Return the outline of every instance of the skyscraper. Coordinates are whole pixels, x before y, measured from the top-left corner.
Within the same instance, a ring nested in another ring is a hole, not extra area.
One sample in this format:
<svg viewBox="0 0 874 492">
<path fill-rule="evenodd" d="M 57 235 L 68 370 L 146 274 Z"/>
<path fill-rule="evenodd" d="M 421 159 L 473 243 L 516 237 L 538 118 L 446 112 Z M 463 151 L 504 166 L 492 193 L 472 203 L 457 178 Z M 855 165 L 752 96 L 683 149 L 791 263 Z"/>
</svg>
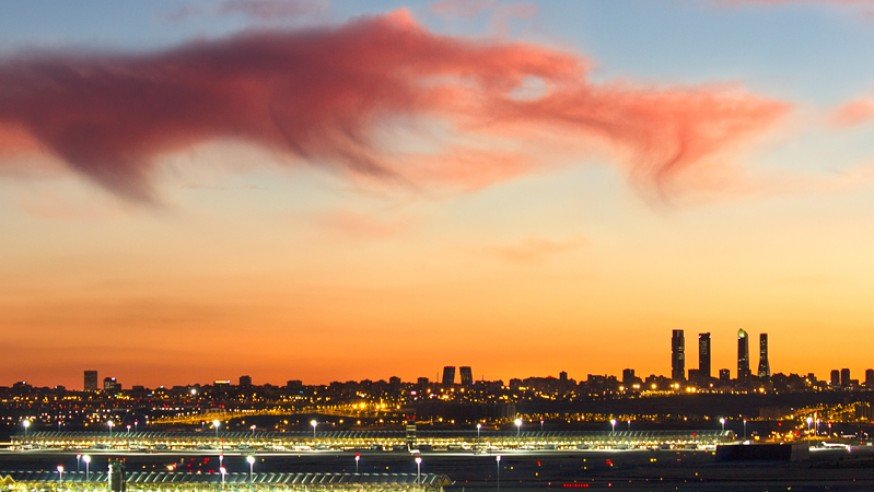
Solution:
<svg viewBox="0 0 874 492">
<path fill-rule="evenodd" d="M 699 333 L 698 347 L 699 365 L 698 376 L 701 380 L 701 382 L 705 382 L 711 379 L 712 375 L 711 368 L 711 339 L 709 331 L 704 333 Z"/>
<path fill-rule="evenodd" d="M 455 366 L 446 366 L 443 368 L 442 383 L 445 386 L 450 386 L 454 384 L 456 370 Z"/>
<path fill-rule="evenodd" d="M 738 334 L 738 343 L 737 360 L 738 364 L 737 377 L 738 380 L 743 381 L 748 380 L 751 375 L 749 360 L 749 342 L 747 334 L 744 329 L 739 329 Z"/>
<path fill-rule="evenodd" d="M 865 372 L 865 385 L 870 388 L 874 388 L 874 369 L 867 369 Z"/>
<path fill-rule="evenodd" d="M 239 386 L 242 387 L 247 388 L 252 386 L 252 380 L 251 376 L 245 375 L 239 377 Z"/>
<path fill-rule="evenodd" d="M 98 391 L 98 371 L 94 370 L 84 370 L 84 391 Z"/>
<path fill-rule="evenodd" d="M 672 333 L 672 357 L 671 361 L 672 365 L 672 380 L 679 381 L 685 380 L 685 357 L 684 353 L 685 347 L 684 334 L 684 330 L 675 329 Z"/>
<path fill-rule="evenodd" d="M 767 333 L 760 333 L 760 356 L 757 376 L 764 379 L 770 378 L 771 374 L 768 356 L 768 337 Z"/>
<path fill-rule="evenodd" d="M 852 386 L 850 368 L 843 368 L 840 372 L 840 385 L 845 388 Z"/>
<path fill-rule="evenodd" d="M 473 384 L 473 380 L 472 369 L 470 366 L 460 366 L 460 374 L 461 384 L 464 386 L 469 386 Z"/>
<path fill-rule="evenodd" d="M 836 369 L 830 371 L 830 386 L 835 387 L 841 386 L 840 385 L 840 371 Z"/>
</svg>

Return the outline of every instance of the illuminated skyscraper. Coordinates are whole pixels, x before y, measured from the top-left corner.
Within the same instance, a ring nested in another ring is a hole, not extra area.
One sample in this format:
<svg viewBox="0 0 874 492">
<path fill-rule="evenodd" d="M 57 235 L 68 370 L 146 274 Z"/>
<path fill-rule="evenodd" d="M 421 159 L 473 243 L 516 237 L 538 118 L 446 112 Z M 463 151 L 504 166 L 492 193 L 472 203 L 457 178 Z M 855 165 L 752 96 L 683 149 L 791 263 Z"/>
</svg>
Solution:
<svg viewBox="0 0 874 492">
<path fill-rule="evenodd" d="M 738 332 L 738 345 L 737 358 L 738 364 L 737 379 L 741 381 L 748 380 L 751 375 L 749 360 L 749 342 L 747 334 L 742 328 Z"/>
<path fill-rule="evenodd" d="M 711 379 L 712 375 L 711 368 L 711 341 L 710 332 L 699 333 L 698 347 L 699 365 L 698 376 L 701 380 L 701 382 L 705 382 Z"/>
<path fill-rule="evenodd" d="M 765 333 L 760 333 L 760 357 L 757 376 L 764 379 L 770 378 L 771 374 L 768 356 L 768 335 Z"/>
<path fill-rule="evenodd" d="M 84 370 L 84 391 L 98 391 L 98 372 L 95 370 Z"/>
<path fill-rule="evenodd" d="M 445 386 L 450 386 L 454 384 L 456 370 L 455 366 L 446 366 L 443 368 L 442 383 Z"/>
<path fill-rule="evenodd" d="M 685 360 L 684 349 L 685 345 L 684 336 L 684 331 L 675 329 L 672 333 L 672 380 L 679 381 L 685 380 Z"/>
<path fill-rule="evenodd" d="M 473 384 L 473 380 L 472 369 L 470 366 L 460 366 L 460 374 L 461 384 L 464 386 L 469 386 Z"/>
</svg>

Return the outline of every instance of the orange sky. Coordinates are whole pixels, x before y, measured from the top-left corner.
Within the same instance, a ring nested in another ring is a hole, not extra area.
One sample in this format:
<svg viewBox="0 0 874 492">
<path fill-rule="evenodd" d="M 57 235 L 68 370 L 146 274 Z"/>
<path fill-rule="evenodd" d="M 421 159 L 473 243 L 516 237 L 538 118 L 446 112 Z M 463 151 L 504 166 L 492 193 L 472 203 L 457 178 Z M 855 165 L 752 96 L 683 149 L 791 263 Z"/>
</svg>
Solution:
<svg viewBox="0 0 874 492">
<path fill-rule="evenodd" d="M 695 73 L 693 59 L 640 77 L 640 60 L 608 47 L 611 34 L 592 28 L 591 51 L 579 40 L 550 38 L 538 30 L 489 34 L 468 25 L 460 35 L 439 19 L 448 13 L 419 5 L 409 9 L 339 13 L 310 30 L 249 19 L 242 29 L 223 27 L 201 38 L 192 27 L 145 48 L 124 37 L 114 52 L 57 50 L 0 61 L 0 277 L 0 386 L 23 380 L 42 385 L 80 386 L 85 368 L 116 376 L 126 385 L 173 385 L 252 375 L 256 383 L 435 377 L 443 365 L 471 365 L 478 380 L 557 374 L 564 369 L 575 379 L 633 368 L 641 375 L 669 374 L 671 329 L 686 329 L 687 368 L 697 367 L 697 332 L 712 332 L 714 367 L 734 370 L 737 328 L 769 333 L 772 371 L 818 374 L 848 366 L 860 378 L 873 361 L 874 217 L 870 96 L 815 86 L 783 91 L 788 71 L 732 65 L 742 46 L 721 46 L 724 65 Z M 753 15 L 780 16 L 782 3 L 762 13 L 669 7 L 711 23 L 728 15 L 738 30 Z M 529 14 L 566 30 L 553 5 L 541 4 Z"/>
</svg>

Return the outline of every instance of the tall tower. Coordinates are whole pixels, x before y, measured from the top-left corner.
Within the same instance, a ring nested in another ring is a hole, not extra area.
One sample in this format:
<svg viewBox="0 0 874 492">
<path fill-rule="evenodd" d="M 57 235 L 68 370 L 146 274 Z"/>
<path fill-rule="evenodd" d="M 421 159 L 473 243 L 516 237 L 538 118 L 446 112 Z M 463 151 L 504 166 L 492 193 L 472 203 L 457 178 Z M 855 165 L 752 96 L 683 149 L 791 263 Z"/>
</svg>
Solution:
<svg viewBox="0 0 874 492">
<path fill-rule="evenodd" d="M 456 370 L 455 366 L 446 366 L 443 368 L 442 381 L 443 386 L 453 386 L 455 379 Z"/>
<path fill-rule="evenodd" d="M 711 363 L 711 336 L 709 332 L 699 333 L 698 345 L 699 365 L 699 377 L 702 381 L 702 382 L 710 380 L 712 376 Z"/>
<path fill-rule="evenodd" d="M 768 337 L 767 333 L 760 333 L 760 356 L 757 374 L 759 378 L 766 379 L 770 378 L 771 374 L 768 355 Z"/>
<path fill-rule="evenodd" d="M 751 374 L 749 362 L 749 342 L 747 334 L 742 328 L 738 331 L 737 358 L 738 364 L 737 379 L 741 381 L 748 380 Z"/>
<path fill-rule="evenodd" d="M 684 352 L 685 348 L 684 331 L 676 329 L 672 333 L 672 357 L 671 361 L 672 373 L 672 380 L 679 381 L 685 380 L 685 357 Z"/>
<path fill-rule="evenodd" d="M 84 391 L 89 392 L 94 392 L 98 390 L 98 372 L 95 370 L 84 370 Z"/>
<path fill-rule="evenodd" d="M 473 379 L 472 368 L 469 366 L 460 366 L 460 374 L 461 384 L 464 386 L 469 386 L 473 384 Z"/>
</svg>

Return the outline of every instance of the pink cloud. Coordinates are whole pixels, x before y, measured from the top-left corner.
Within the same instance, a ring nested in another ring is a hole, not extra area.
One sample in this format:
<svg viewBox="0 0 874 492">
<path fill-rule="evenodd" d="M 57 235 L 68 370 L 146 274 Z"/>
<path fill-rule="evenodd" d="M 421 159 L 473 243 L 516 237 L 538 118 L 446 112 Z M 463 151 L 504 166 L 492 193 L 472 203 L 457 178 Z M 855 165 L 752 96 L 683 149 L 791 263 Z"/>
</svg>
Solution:
<svg viewBox="0 0 874 492">
<path fill-rule="evenodd" d="M 226 39 L 192 42 L 173 49 L 147 54 L 68 53 L 25 55 L 0 62 L 0 136 L 15 129 L 83 175 L 118 194 L 136 200 L 149 201 L 155 198 L 151 177 L 158 158 L 212 140 L 231 139 L 257 144 L 277 153 L 367 179 L 418 186 L 481 187 L 552 166 L 556 155 L 578 159 L 608 148 L 639 184 L 658 189 L 679 173 L 707 164 L 708 158 L 768 130 L 789 106 L 730 86 L 658 88 L 617 83 L 595 84 L 587 79 L 587 59 L 532 43 L 500 43 L 437 35 L 422 28 L 403 10 L 393 14 L 357 20 L 335 28 L 247 33 Z M 448 129 L 443 135 L 420 134 L 430 143 L 419 150 L 402 149 L 391 135 L 396 130 L 421 128 L 438 121 Z M 544 88 L 535 97 L 522 97 L 519 91 L 534 79 Z M 0 151 L 17 150 L 0 138 Z"/>
<path fill-rule="evenodd" d="M 837 109 L 832 116 L 832 120 L 833 124 L 839 127 L 850 127 L 859 125 L 871 121 L 874 117 L 874 97 L 867 97 L 848 102 Z"/>
<path fill-rule="evenodd" d="M 397 235 L 409 229 L 413 223 L 406 217 L 391 219 L 379 219 L 371 215 L 345 210 L 336 210 L 320 216 L 316 220 L 317 224 L 327 229 L 347 236 L 364 239 L 380 239 Z"/>
</svg>

